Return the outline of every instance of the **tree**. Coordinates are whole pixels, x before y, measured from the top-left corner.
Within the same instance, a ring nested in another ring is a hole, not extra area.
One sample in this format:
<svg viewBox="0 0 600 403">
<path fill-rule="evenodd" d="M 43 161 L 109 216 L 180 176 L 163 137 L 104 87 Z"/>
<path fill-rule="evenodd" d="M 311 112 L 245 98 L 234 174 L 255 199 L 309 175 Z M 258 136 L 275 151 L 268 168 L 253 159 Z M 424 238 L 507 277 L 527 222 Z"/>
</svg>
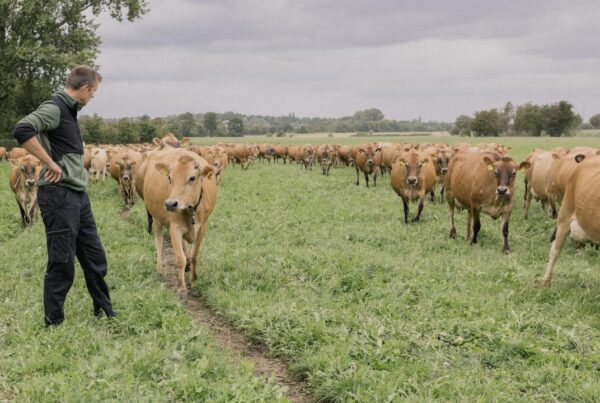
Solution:
<svg viewBox="0 0 600 403">
<path fill-rule="evenodd" d="M 155 126 L 152 123 L 148 115 L 143 115 L 137 123 L 137 130 L 139 134 L 140 142 L 146 143 L 150 143 L 156 135 L 157 131 Z"/>
<path fill-rule="evenodd" d="M 102 130 L 104 125 L 104 120 L 96 114 L 92 116 L 84 116 L 79 119 L 79 122 L 84 141 L 87 143 L 98 143 L 102 142 L 103 136 Z"/>
<path fill-rule="evenodd" d="M 589 120 L 590 124 L 596 129 L 600 129 L 600 112 L 599 114 L 593 115 Z"/>
<path fill-rule="evenodd" d="M 208 112 L 204 114 L 203 119 L 203 125 L 208 137 L 215 135 L 218 127 L 217 114 L 213 112 Z"/>
<path fill-rule="evenodd" d="M 476 112 L 476 113 L 471 126 L 473 132 L 478 136 L 498 136 L 502 132 L 504 120 L 503 122 L 501 114 L 495 109 L 491 109 L 486 111 L 487 110 Z"/>
<path fill-rule="evenodd" d="M 544 105 L 541 110 L 542 119 L 544 123 L 544 128 L 548 134 L 548 135 L 556 137 L 567 134 L 581 122 L 581 117 L 573 112 L 573 105 L 568 102 L 563 100 L 555 104 L 548 105 Z"/>
<path fill-rule="evenodd" d="M 229 136 L 235 137 L 239 137 L 243 136 L 244 128 L 243 120 L 239 118 L 234 118 L 230 120 L 228 124 L 227 129 Z"/>
<path fill-rule="evenodd" d="M 461 115 L 457 117 L 455 122 L 454 127 L 451 131 L 451 134 L 456 135 L 470 135 L 472 127 L 473 118 L 466 115 Z"/>
<path fill-rule="evenodd" d="M 540 106 L 530 103 L 518 106 L 515 116 L 513 127 L 514 131 L 518 133 L 527 134 L 534 136 L 540 136 L 542 131 L 544 130 L 544 126 Z"/>
<path fill-rule="evenodd" d="M 196 122 L 192 113 L 188 112 L 182 114 L 177 117 L 180 123 L 180 131 L 182 136 L 187 137 L 194 135 L 194 130 L 196 126 Z"/>
<path fill-rule="evenodd" d="M 366 121 L 375 121 L 382 120 L 384 119 L 384 115 L 381 110 L 380 110 L 376 108 L 370 108 L 372 109 L 368 109 L 361 111 L 356 112 L 353 116 L 354 119 Z"/>
<path fill-rule="evenodd" d="M 93 64 L 98 52 L 100 39 L 95 32 L 98 26 L 93 19 L 107 10 L 114 19 L 121 21 L 125 18 L 130 21 L 138 19 L 148 10 L 146 0 L 47 0 L 41 1 L 19 0 L 0 0 L 0 89 L 0 132 L 8 132 L 19 118 L 33 110 L 63 84 L 68 70 L 78 64 Z"/>
</svg>

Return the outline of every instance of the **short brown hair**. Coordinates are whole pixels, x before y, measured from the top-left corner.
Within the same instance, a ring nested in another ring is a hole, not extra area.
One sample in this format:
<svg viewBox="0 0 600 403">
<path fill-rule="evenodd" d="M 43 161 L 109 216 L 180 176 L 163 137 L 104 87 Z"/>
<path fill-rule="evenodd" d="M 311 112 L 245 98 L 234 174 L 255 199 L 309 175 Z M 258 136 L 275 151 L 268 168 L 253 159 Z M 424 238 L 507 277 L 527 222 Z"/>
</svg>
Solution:
<svg viewBox="0 0 600 403">
<path fill-rule="evenodd" d="M 87 65 L 80 65 L 73 68 L 70 73 L 67 79 L 66 86 L 75 90 L 77 90 L 83 86 L 87 85 L 94 86 L 98 84 L 102 81 L 102 77 L 96 70 L 91 67 Z"/>
</svg>

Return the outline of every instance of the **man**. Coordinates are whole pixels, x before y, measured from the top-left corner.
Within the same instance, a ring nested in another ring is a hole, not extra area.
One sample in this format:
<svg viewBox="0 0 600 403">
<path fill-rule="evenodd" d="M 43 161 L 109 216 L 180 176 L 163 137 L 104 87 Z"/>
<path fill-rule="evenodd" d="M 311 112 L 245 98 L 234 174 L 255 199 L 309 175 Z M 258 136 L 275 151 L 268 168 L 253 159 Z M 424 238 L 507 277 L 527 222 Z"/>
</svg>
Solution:
<svg viewBox="0 0 600 403">
<path fill-rule="evenodd" d="M 116 316 L 110 299 L 108 286 L 104 279 L 107 272 L 107 262 L 105 253 L 99 237 L 86 190 L 87 174 L 83 164 L 83 140 L 77 121 L 77 112 L 93 98 L 103 77 L 89 66 L 82 65 L 74 68 L 68 76 L 65 89 L 53 95 L 51 99 L 41 104 L 39 108 L 18 122 L 13 133 L 20 144 L 44 163 L 38 183 L 38 202 L 46 231 L 48 260 L 44 283 L 44 305 L 46 325 L 58 325 L 64 321 L 64 301 L 74 279 L 74 262 L 76 256 L 82 267 L 87 287 L 93 301 L 93 313 L 98 318 L 103 310 L 108 317 Z"/>
</svg>

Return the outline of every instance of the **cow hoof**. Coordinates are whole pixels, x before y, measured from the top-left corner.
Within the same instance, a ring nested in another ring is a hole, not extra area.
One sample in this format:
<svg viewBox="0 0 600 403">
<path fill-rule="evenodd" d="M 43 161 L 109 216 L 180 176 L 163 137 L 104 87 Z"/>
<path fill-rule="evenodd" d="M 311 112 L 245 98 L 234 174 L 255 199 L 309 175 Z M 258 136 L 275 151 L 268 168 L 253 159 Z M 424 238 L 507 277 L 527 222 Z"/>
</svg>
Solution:
<svg viewBox="0 0 600 403">
<path fill-rule="evenodd" d="M 182 302 L 187 302 L 188 298 L 187 288 L 178 288 L 176 292 L 176 294 Z"/>
<path fill-rule="evenodd" d="M 502 253 L 506 255 L 510 254 L 510 249 L 505 249 L 501 252 L 504 252 Z"/>
<path fill-rule="evenodd" d="M 188 271 L 189 273 L 191 269 L 191 265 L 190 262 L 186 262 L 185 269 L 183 270 L 187 273 Z"/>
<path fill-rule="evenodd" d="M 418 217 L 414 217 L 411 221 L 411 222 L 415 223 L 419 222 L 419 218 Z"/>
<path fill-rule="evenodd" d="M 449 236 L 451 239 L 455 239 L 456 237 L 456 231 L 453 227 L 453 229 L 451 229 Z"/>
</svg>

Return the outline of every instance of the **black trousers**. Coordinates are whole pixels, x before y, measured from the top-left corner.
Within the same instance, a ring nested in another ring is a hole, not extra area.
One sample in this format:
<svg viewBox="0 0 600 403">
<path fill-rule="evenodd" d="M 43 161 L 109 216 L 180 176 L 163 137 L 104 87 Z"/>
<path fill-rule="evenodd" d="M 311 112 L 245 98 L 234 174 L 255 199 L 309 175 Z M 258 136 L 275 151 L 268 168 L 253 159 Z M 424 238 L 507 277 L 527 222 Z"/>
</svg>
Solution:
<svg viewBox="0 0 600 403">
<path fill-rule="evenodd" d="M 88 291 L 93 301 L 94 315 L 99 316 L 102 310 L 109 316 L 114 316 L 108 286 L 104 279 L 107 272 L 107 261 L 104 249 L 99 238 L 89 199 L 86 192 L 77 192 L 62 186 L 41 186 L 38 191 L 38 202 L 45 227 L 47 242 L 48 260 L 44 283 L 44 299 L 45 321 L 48 325 L 61 323 L 64 319 L 64 301 L 73 283 L 74 277 L 74 265 L 76 256 L 82 267 Z"/>
</svg>

